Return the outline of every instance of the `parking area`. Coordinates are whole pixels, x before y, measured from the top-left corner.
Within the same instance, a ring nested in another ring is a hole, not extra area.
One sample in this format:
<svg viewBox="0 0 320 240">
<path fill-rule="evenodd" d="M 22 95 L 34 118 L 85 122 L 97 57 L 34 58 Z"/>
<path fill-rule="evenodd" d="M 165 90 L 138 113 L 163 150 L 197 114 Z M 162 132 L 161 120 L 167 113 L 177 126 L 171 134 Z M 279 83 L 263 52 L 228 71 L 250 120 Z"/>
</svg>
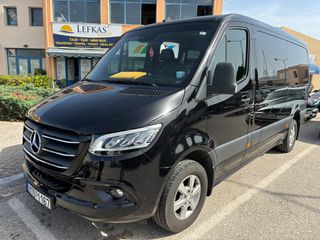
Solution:
<svg viewBox="0 0 320 240">
<path fill-rule="evenodd" d="M 51 211 L 46 209 L 32 199 L 25 191 L 25 185 L 21 175 L 22 154 L 21 149 L 21 141 L 22 123 L 14 123 L 0 122 L 0 239 L 126 239 L 268 239 L 320 239 L 320 140 L 319 136 L 320 118 L 316 118 L 302 127 L 301 134 L 293 151 L 289 154 L 285 154 L 272 150 L 253 161 L 214 188 L 212 196 L 206 199 L 205 205 L 197 221 L 187 230 L 179 234 L 173 235 L 161 229 L 150 220 L 126 224 L 112 224 L 92 222 L 84 219 L 63 209 L 58 209 Z"/>
</svg>

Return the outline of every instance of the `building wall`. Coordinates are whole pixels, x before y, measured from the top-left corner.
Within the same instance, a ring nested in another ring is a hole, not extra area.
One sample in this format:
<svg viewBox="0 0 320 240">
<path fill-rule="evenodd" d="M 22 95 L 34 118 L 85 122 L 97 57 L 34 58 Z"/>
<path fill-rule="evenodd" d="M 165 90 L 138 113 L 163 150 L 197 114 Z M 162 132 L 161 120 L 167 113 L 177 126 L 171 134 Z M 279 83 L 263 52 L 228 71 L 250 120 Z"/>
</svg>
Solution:
<svg viewBox="0 0 320 240">
<path fill-rule="evenodd" d="M 308 45 L 308 50 L 310 55 L 315 55 L 316 57 L 316 63 L 319 67 L 320 65 L 320 40 L 314 38 L 304 34 L 296 31 L 287 27 L 282 27 L 282 29 L 290 34 L 303 41 Z M 314 88 L 315 89 L 319 89 L 320 91 L 320 75 L 316 75 L 312 76 L 312 84 Z"/>
<path fill-rule="evenodd" d="M 7 57 L 6 48 L 25 48 L 24 45 L 27 45 L 29 49 L 44 49 L 45 45 L 44 36 L 45 38 L 44 30 L 44 26 L 31 26 L 30 21 L 30 13 L 29 9 L 32 7 L 43 8 L 43 0 L 0 0 L 0 74 L 7 74 L 8 71 L 7 66 Z M 5 7 L 16 7 L 17 9 L 18 26 L 7 26 L 6 22 Z"/>
</svg>

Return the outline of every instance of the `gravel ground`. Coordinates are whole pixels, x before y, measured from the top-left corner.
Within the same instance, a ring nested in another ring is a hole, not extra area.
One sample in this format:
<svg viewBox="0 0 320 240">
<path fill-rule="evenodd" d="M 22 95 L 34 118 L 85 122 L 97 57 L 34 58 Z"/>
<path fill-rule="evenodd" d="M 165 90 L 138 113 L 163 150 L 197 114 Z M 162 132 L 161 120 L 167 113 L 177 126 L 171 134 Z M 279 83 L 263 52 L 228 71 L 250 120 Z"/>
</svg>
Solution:
<svg viewBox="0 0 320 240">
<path fill-rule="evenodd" d="M 23 123 L 21 122 L 6 122 L 0 121 L 0 178 L 7 177 L 21 172 L 21 166 L 23 162 L 23 155 L 21 145 L 22 141 L 22 137 Z"/>
</svg>

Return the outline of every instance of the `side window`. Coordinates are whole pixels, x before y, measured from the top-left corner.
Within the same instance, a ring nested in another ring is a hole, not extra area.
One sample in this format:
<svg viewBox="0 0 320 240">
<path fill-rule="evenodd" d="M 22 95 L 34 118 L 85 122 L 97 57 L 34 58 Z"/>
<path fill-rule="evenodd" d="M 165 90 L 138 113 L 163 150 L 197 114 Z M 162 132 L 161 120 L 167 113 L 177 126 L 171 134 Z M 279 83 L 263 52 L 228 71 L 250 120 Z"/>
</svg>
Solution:
<svg viewBox="0 0 320 240">
<path fill-rule="evenodd" d="M 266 88 L 277 89 L 286 86 L 286 82 L 287 74 L 286 70 L 288 66 L 288 46 L 287 41 L 281 39 L 268 34 L 261 32 L 257 32 L 256 53 L 256 60 L 257 64 L 256 68 L 257 72 L 259 85 L 261 89 Z"/>
<path fill-rule="evenodd" d="M 289 43 L 288 48 L 288 56 L 289 54 L 288 63 L 287 79 L 289 86 L 301 86 L 309 83 L 309 63 L 308 54 L 306 49 L 302 47 L 292 43 Z"/>
<path fill-rule="evenodd" d="M 235 68 L 235 73 L 237 81 L 241 80 L 246 76 L 247 68 L 247 56 L 248 36 L 247 31 L 239 29 L 229 29 L 226 33 L 215 52 L 214 59 L 210 69 L 214 72 L 216 65 L 221 62 L 229 62 L 234 64 Z"/>
<path fill-rule="evenodd" d="M 201 53 L 200 54 L 200 50 L 188 50 L 187 53 L 187 59 L 190 60 L 197 60 L 199 57 Z"/>
<path fill-rule="evenodd" d="M 111 62 L 107 64 L 106 68 L 107 68 L 109 73 L 112 75 L 118 72 L 120 72 L 120 63 L 121 49 L 120 49 L 115 53 L 113 61 L 109 61 Z"/>
</svg>

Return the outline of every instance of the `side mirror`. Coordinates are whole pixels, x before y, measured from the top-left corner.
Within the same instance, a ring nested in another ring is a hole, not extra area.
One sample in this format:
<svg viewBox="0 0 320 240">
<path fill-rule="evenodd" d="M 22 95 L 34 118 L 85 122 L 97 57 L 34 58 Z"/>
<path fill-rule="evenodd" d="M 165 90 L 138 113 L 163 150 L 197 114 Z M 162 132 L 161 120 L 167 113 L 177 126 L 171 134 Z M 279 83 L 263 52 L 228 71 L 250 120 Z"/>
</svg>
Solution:
<svg viewBox="0 0 320 240">
<path fill-rule="evenodd" d="M 236 83 L 235 68 L 233 64 L 228 62 L 225 63 L 223 62 L 217 64 L 215 70 L 213 74 L 209 72 L 208 77 L 208 94 L 234 94 L 236 91 Z"/>
</svg>

